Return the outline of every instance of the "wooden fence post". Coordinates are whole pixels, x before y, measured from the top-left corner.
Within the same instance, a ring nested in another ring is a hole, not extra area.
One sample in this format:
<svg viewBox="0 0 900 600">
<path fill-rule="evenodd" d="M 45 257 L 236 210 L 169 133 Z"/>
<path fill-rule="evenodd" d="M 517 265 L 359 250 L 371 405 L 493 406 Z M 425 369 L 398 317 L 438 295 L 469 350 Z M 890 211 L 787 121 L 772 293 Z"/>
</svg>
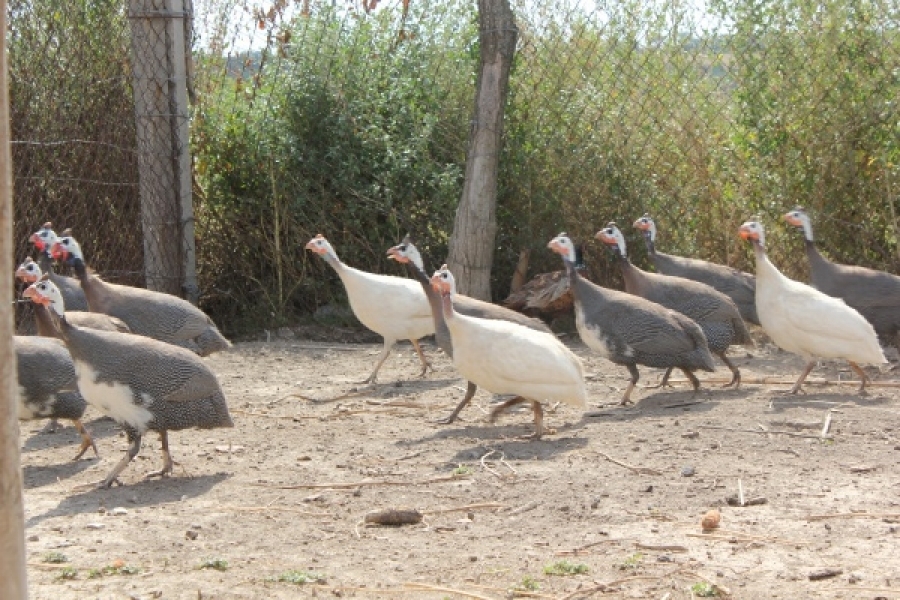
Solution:
<svg viewBox="0 0 900 600">
<path fill-rule="evenodd" d="M 24 510 L 18 427 L 17 392 L 17 372 L 13 344 L 14 323 L 12 306 L 14 283 L 12 258 L 14 254 L 13 235 L 12 175 L 11 170 L 7 46 L 7 1 L 0 0 L 0 47 L 2 51 L 0 58 L 0 598 L 7 600 L 27 600 L 27 585 L 24 540 Z"/>
</svg>

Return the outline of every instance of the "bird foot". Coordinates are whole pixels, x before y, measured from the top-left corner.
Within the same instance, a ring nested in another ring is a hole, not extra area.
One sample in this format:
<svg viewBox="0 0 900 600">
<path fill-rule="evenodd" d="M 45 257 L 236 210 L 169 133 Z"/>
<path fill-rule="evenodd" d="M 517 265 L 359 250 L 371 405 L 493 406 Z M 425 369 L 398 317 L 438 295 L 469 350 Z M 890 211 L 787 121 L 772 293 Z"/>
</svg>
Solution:
<svg viewBox="0 0 900 600">
<path fill-rule="evenodd" d="M 83 440 L 78 453 L 72 460 L 75 461 L 79 460 L 86 452 L 90 447 L 95 451 L 95 456 L 99 458 L 99 453 L 95 444 L 92 439 L 90 440 Z"/>
<path fill-rule="evenodd" d="M 445 417 L 433 421 L 434 424 L 438 424 L 443 425 L 452 424 L 457 418 L 454 414 L 449 416 Z"/>
<path fill-rule="evenodd" d="M 45 434 L 52 434 L 58 432 L 61 428 L 59 422 L 55 419 L 51 419 L 40 431 L 40 433 Z"/>
</svg>

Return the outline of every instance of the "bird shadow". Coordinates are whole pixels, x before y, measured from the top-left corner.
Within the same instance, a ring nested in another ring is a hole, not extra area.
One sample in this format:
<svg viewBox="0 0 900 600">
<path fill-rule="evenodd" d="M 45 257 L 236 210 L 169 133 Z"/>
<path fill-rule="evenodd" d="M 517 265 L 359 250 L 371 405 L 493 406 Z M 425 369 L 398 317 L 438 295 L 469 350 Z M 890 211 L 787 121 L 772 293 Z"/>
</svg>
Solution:
<svg viewBox="0 0 900 600">
<path fill-rule="evenodd" d="M 192 477 L 170 477 L 163 480 L 143 480 L 134 484 L 106 489 L 93 488 L 80 493 L 76 492 L 64 498 L 54 507 L 43 513 L 30 517 L 26 522 L 26 528 L 30 528 L 50 518 L 97 512 L 98 506 L 127 506 L 144 507 L 184 500 L 200 496 L 208 492 L 216 485 L 231 477 L 231 473 L 216 473 Z"/>
<path fill-rule="evenodd" d="M 41 466 L 29 465 L 23 466 L 23 483 L 25 489 L 33 489 L 56 483 L 75 476 L 87 469 L 97 464 L 97 459 L 92 456 L 90 457 L 58 464 Z"/>
<path fill-rule="evenodd" d="M 64 445 L 77 444 L 81 439 L 77 431 L 70 421 L 62 420 L 56 430 L 51 432 L 42 430 L 35 431 L 25 440 L 21 447 L 22 453 L 27 453 L 60 448 Z M 84 422 L 85 427 L 95 441 L 117 435 L 123 430 L 116 422 L 107 417 L 101 417 L 88 422 Z"/>
<path fill-rule="evenodd" d="M 856 394 L 842 394 L 830 392 L 808 392 L 795 395 L 773 391 L 770 396 L 769 405 L 770 409 L 775 412 L 781 412 L 797 408 L 824 410 L 833 409 L 841 405 L 851 405 L 859 407 L 877 407 L 895 403 L 892 397 L 871 392 L 866 396 L 860 396 Z"/>
<path fill-rule="evenodd" d="M 344 384 L 319 388 L 312 390 L 298 390 L 289 395 L 298 397 L 313 404 L 324 404 L 348 399 L 363 398 L 386 399 L 393 399 L 446 388 L 460 383 L 458 377 L 448 379 L 427 379 L 399 380 L 385 383 L 365 384 Z"/>
<path fill-rule="evenodd" d="M 618 420 L 627 421 L 650 417 L 673 416 L 686 412 L 701 413 L 712 410 L 724 401 L 735 401 L 749 397 L 754 391 L 745 389 L 721 389 L 702 387 L 699 391 L 687 390 L 659 390 L 637 399 L 634 405 L 624 406 L 618 404 L 618 395 L 611 404 L 601 405 L 600 409 L 586 412 L 583 418 L 589 422 L 595 422 L 597 418 L 613 417 Z"/>
</svg>

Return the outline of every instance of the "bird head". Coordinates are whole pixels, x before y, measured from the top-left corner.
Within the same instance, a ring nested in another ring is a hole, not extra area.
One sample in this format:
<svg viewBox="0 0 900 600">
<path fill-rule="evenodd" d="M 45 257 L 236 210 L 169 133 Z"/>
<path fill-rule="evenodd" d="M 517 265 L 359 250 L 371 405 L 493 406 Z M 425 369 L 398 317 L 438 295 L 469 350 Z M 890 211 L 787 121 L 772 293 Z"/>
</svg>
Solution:
<svg viewBox="0 0 900 600">
<path fill-rule="evenodd" d="M 783 215 L 784 220 L 791 225 L 802 230 L 805 236 L 808 241 L 813 241 L 811 221 L 808 215 L 802 207 L 796 206 L 795 208 Z"/>
<path fill-rule="evenodd" d="M 742 239 L 756 243 L 764 247 L 765 237 L 764 228 L 760 222 L 755 220 L 751 220 L 743 223 L 739 229 L 739 234 Z"/>
<path fill-rule="evenodd" d="M 642 217 L 634 221 L 633 226 L 639 230 L 652 241 L 655 241 L 656 234 L 657 232 L 655 224 L 649 213 L 645 213 Z"/>
<path fill-rule="evenodd" d="M 53 259 L 65 262 L 71 259 L 78 259 L 83 261 L 83 255 L 80 245 L 72 235 L 63 235 L 55 240 L 50 248 L 50 254 Z"/>
<path fill-rule="evenodd" d="M 53 243 L 58 239 L 51 222 L 45 222 L 42 228 L 35 232 L 29 237 L 29 241 L 41 252 L 43 252 L 50 249 Z"/>
<path fill-rule="evenodd" d="M 309 250 L 321 256 L 327 260 L 329 258 L 337 258 L 332 247 L 328 241 L 322 234 L 319 234 L 313 238 L 306 244 L 305 249 Z"/>
<path fill-rule="evenodd" d="M 455 292 L 455 279 L 446 264 L 445 264 L 433 274 L 431 281 L 432 287 L 442 295 L 444 296 L 453 295 Z"/>
<path fill-rule="evenodd" d="M 552 239 L 551 239 L 547 246 L 550 250 L 558 254 L 564 259 L 572 263 L 576 263 L 576 252 L 574 244 L 565 232 L 562 232 Z"/>
<path fill-rule="evenodd" d="M 26 283 L 30 284 L 40 280 L 43 275 L 41 268 L 31 257 L 27 257 L 25 261 L 17 267 L 15 274 L 16 278 Z"/>
<path fill-rule="evenodd" d="M 64 314 L 64 304 L 61 292 L 55 284 L 49 280 L 48 276 L 44 275 L 42 279 L 30 285 L 23 293 L 23 298 L 29 299 L 33 302 L 45 306 L 49 306 L 61 318 Z"/>
<path fill-rule="evenodd" d="M 421 270 L 424 270 L 424 264 L 421 255 L 416 247 L 413 243 L 411 237 L 407 235 L 400 244 L 399 244 L 387 250 L 387 257 L 400 263 L 412 263 Z"/>
<path fill-rule="evenodd" d="M 622 256 L 626 256 L 626 243 L 623 235 L 617 226 L 615 222 L 609 222 L 606 227 L 595 234 L 595 238 L 609 247 L 613 250 L 619 252 Z"/>
</svg>

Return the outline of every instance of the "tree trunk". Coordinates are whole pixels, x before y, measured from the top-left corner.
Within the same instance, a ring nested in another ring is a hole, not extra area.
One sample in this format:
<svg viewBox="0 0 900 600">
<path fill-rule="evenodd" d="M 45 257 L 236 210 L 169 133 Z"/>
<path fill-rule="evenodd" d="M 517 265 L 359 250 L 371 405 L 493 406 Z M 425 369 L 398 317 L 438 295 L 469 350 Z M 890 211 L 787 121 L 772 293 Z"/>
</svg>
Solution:
<svg viewBox="0 0 900 600">
<path fill-rule="evenodd" d="M 11 257 L 14 257 L 13 231 L 12 178 L 11 171 L 8 78 L 6 43 L 7 27 L 7 1 L 0 0 L 0 88 L 0 257 L 4 257 L 0 264 L 0 598 L 7 600 L 26 600 L 27 588 L 24 540 L 24 515 L 22 473 L 20 465 L 19 448 L 17 395 L 17 370 L 12 338 L 14 327 L 12 304 L 14 289 Z"/>
<path fill-rule="evenodd" d="M 464 294 L 485 300 L 491 300 L 491 270 L 496 230 L 496 205 L 499 158 L 502 138 L 503 113 L 507 96 L 510 70 L 516 46 L 517 32 L 513 13 L 507 0 L 479 0 L 480 46 L 481 61 L 476 88 L 474 114 L 469 139 L 464 186 L 450 242 L 448 265 L 456 278 L 458 290 Z"/>
</svg>

